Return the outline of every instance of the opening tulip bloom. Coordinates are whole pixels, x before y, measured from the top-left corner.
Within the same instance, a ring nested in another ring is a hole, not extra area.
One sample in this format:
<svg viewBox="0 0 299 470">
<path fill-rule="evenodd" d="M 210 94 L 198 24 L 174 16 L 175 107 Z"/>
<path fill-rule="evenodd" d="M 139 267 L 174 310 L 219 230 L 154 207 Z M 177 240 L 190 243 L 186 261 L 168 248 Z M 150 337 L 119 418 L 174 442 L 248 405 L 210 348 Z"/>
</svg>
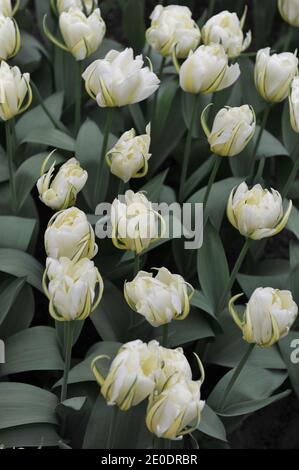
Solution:
<svg viewBox="0 0 299 470">
<path fill-rule="evenodd" d="M 125 184 L 132 178 L 140 178 L 146 175 L 148 171 L 148 161 L 152 155 L 149 152 L 151 140 L 150 134 L 151 130 L 150 123 L 146 128 L 146 134 L 137 136 L 134 128 L 124 133 L 112 149 L 107 153 L 106 158 L 107 163 L 110 168 L 111 173 L 120 178 Z"/>
<path fill-rule="evenodd" d="M 298 60 L 296 53 L 284 52 L 283 53 L 270 55 L 270 47 L 258 51 L 256 59 L 254 74 L 256 87 L 261 96 L 268 102 L 276 103 L 284 100 L 288 96 L 292 80 L 298 73 Z"/>
<path fill-rule="evenodd" d="M 84 187 L 88 178 L 87 172 L 81 168 L 79 162 L 74 158 L 69 159 L 68 161 L 61 166 L 56 176 L 53 179 L 53 174 L 55 170 L 55 161 L 52 165 L 48 172 L 44 173 L 45 166 L 49 158 L 52 154 L 50 154 L 43 164 L 41 171 L 41 176 L 37 183 L 37 187 L 40 199 L 45 205 L 55 210 L 64 210 L 74 205 L 76 201 L 77 195 Z"/>
<path fill-rule="evenodd" d="M 43 278 L 43 288 L 49 300 L 49 313 L 56 321 L 63 321 L 84 320 L 96 309 L 102 297 L 103 291 L 103 284 L 102 277 L 92 261 L 86 258 L 82 259 L 77 262 L 74 262 L 67 258 L 61 258 L 58 260 L 47 257 L 46 268 Z M 98 284 L 98 293 L 96 296 L 96 290 Z M 47 286 L 47 278 L 50 280 Z"/>
<path fill-rule="evenodd" d="M 130 250 L 139 254 L 146 249 L 153 243 L 163 237 L 165 230 L 165 222 L 161 215 L 153 209 L 152 204 L 143 193 L 135 193 L 129 189 L 124 195 L 113 201 L 111 212 L 112 238 L 113 243 L 118 249 L 125 250 Z"/>
<path fill-rule="evenodd" d="M 161 5 L 157 5 L 150 16 L 151 21 L 151 25 L 146 34 L 147 41 L 153 49 L 164 57 L 171 56 L 175 48 L 177 58 L 186 58 L 191 50 L 195 50 L 200 42 L 200 30 L 196 23 L 192 18 L 192 13 L 188 7 L 175 5 L 171 5 L 164 7 Z"/>
<path fill-rule="evenodd" d="M 20 49 L 21 45 L 19 28 L 16 22 L 13 18 L 7 17 L 0 14 L 0 60 L 6 60 L 13 57 L 17 54 Z"/>
<path fill-rule="evenodd" d="M 160 363 L 160 367 L 156 374 L 155 381 L 156 381 L 155 392 L 161 393 L 165 388 L 167 386 L 174 384 L 182 378 L 188 380 L 192 380 L 192 373 L 191 368 L 182 348 L 170 349 L 159 346 Z"/>
<path fill-rule="evenodd" d="M 112 49 L 103 59 L 94 61 L 85 71 L 82 76 L 85 81 L 86 90 L 92 99 L 96 100 L 99 107 L 120 107 L 131 104 L 137 103 L 146 99 L 154 93 L 159 87 L 160 81 L 156 75 L 147 67 L 143 67 L 144 63 L 142 56 L 140 55 L 134 58 L 133 49 L 128 48 L 121 52 Z"/>
<path fill-rule="evenodd" d="M 226 11 L 223 11 L 216 15 L 210 18 L 202 28 L 202 40 L 205 45 L 214 44 L 222 44 L 229 58 L 233 58 L 237 57 L 251 45 L 251 32 L 247 32 L 245 39 L 244 38 L 243 30 L 246 17 L 247 7 L 240 21 L 237 14 Z"/>
<path fill-rule="evenodd" d="M 31 104 L 32 100 L 32 91 L 30 85 L 30 75 L 27 73 L 22 74 L 20 70 L 17 66 L 11 67 L 4 61 L 2 61 L 0 67 L 0 116 L 3 121 L 7 121 L 27 110 Z"/>
<path fill-rule="evenodd" d="M 243 319 L 240 319 L 239 315 L 234 306 L 235 301 L 244 294 L 240 294 L 232 298 L 229 303 L 229 310 L 236 323 L 242 331 L 244 340 L 250 343 L 257 344 L 262 347 L 270 347 L 281 338 L 287 335 L 297 316 L 298 308 L 296 304 L 293 300 L 291 292 L 286 290 L 279 290 L 268 287 L 266 288 L 257 288 L 253 293 L 246 307 Z"/>
<path fill-rule="evenodd" d="M 20 0 L 17 0 L 12 4 L 11 0 L 0 0 L 0 14 L 1 14 L 7 17 L 11 17 L 14 16 L 14 15 L 18 9 L 19 8 Z"/>
<path fill-rule="evenodd" d="M 45 249 L 48 256 L 55 259 L 66 257 L 75 261 L 81 258 L 93 258 L 97 253 L 98 249 L 95 243 L 95 237 L 94 232 L 86 217 L 85 213 L 75 207 L 56 213 L 50 220 L 45 235 Z"/>
<path fill-rule="evenodd" d="M 85 14 L 90 15 L 94 9 L 98 6 L 98 0 L 52 0 L 52 4 L 54 8 L 58 13 L 59 15 L 63 12 L 69 11 L 71 8 L 75 8 L 79 9 L 85 13 Z"/>
<path fill-rule="evenodd" d="M 285 21 L 290 24 L 294 26 L 299 27 L 299 0 L 278 0 L 278 8 L 281 15 L 284 20 Z"/>
<path fill-rule="evenodd" d="M 229 157 L 237 155 L 242 152 L 254 135 L 256 127 L 256 117 L 253 108 L 247 105 L 244 105 L 240 107 L 226 107 L 221 109 L 217 114 L 214 120 L 212 131 L 210 131 L 205 119 L 205 113 L 208 107 L 203 112 L 201 118 L 202 126 L 209 142 L 212 152 L 220 156 L 227 156 Z"/>
<path fill-rule="evenodd" d="M 290 201 L 287 211 L 284 214 L 281 195 L 278 191 L 264 189 L 258 184 L 249 190 L 247 184 L 244 182 L 231 192 L 227 207 L 227 215 L 230 222 L 244 236 L 254 240 L 258 240 L 276 235 L 283 230 L 287 223 L 292 209 L 292 201 Z"/>
<path fill-rule="evenodd" d="M 295 77 L 292 82 L 291 84 L 291 88 L 289 96 L 290 121 L 293 129 L 296 133 L 299 133 L 299 77 Z"/>
<path fill-rule="evenodd" d="M 152 326 L 157 327 L 169 323 L 173 320 L 183 320 L 188 316 L 190 309 L 190 300 L 194 292 L 192 286 L 186 282 L 182 276 L 170 273 L 166 268 L 160 268 L 154 278 L 152 273 L 140 271 L 132 282 L 125 282 L 124 291 L 125 298 L 129 306 L 136 312 L 142 315 Z"/>
<path fill-rule="evenodd" d="M 182 64 L 180 71 L 180 87 L 186 92 L 196 94 L 200 93 L 207 94 L 222 90 L 232 85 L 238 78 L 240 74 L 240 69 L 238 63 L 228 66 L 228 58 L 222 45 L 212 45 L 206 46 L 202 45 L 194 53 L 190 51 L 188 59 Z"/>
</svg>

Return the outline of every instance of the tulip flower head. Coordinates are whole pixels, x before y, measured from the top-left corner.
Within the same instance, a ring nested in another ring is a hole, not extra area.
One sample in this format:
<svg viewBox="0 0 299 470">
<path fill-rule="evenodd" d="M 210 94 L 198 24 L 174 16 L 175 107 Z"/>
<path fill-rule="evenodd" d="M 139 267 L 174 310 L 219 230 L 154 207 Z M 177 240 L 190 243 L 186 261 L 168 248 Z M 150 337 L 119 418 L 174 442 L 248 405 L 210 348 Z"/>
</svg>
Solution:
<svg viewBox="0 0 299 470">
<path fill-rule="evenodd" d="M 153 49 L 164 57 L 171 56 L 175 48 L 177 58 L 186 58 L 191 50 L 195 50 L 200 42 L 200 30 L 196 23 L 192 18 L 192 13 L 187 6 L 171 5 L 164 7 L 161 5 L 157 5 L 150 16 L 151 21 L 151 25 L 146 34 L 146 38 L 148 43 Z"/>
<path fill-rule="evenodd" d="M 86 90 L 92 99 L 96 100 L 99 107 L 119 107 L 140 102 L 146 99 L 150 96 L 158 89 L 160 82 L 157 76 L 148 67 L 144 67 L 144 62 L 141 54 L 134 59 L 133 49 L 128 48 L 121 52 L 112 49 L 103 59 L 94 61 L 85 71 L 82 76 L 85 81 Z"/>
<path fill-rule="evenodd" d="M 17 54 L 20 49 L 21 45 L 20 34 L 19 29 L 17 23 L 13 18 L 0 14 L 0 60 L 6 60 L 13 57 Z"/>
<path fill-rule="evenodd" d="M 31 104 L 32 100 L 32 91 L 30 85 L 30 75 L 27 73 L 22 74 L 20 70 L 17 66 L 11 67 L 3 60 L 0 65 L 0 116 L 3 121 L 7 121 L 27 110 Z"/>
<path fill-rule="evenodd" d="M 278 191 L 263 189 L 260 184 L 255 185 L 252 189 L 248 189 L 247 183 L 243 182 L 235 189 L 233 189 L 230 195 L 227 207 L 227 215 L 230 222 L 240 233 L 246 237 L 254 240 L 258 240 L 276 235 L 284 229 L 288 221 L 292 208 L 292 201 L 289 202 L 288 210 L 284 213 L 281 195 Z"/>
<path fill-rule="evenodd" d="M 202 28 L 202 40 L 205 45 L 216 44 L 222 44 L 229 58 L 233 58 L 237 57 L 251 45 L 251 32 L 249 31 L 244 39 L 243 29 L 246 17 L 247 7 L 240 21 L 236 13 L 232 13 L 227 11 L 223 11 L 210 18 Z"/>
<path fill-rule="evenodd" d="M 299 0 L 278 0 L 278 8 L 281 15 L 284 20 L 285 21 L 291 25 L 297 27 L 299 27 Z"/>
<path fill-rule="evenodd" d="M 235 308 L 234 303 L 243 293 L 232 298 L 229 303 L 229 310 L 234 320 L 242 331 L 244 340 L 249 343 L 253 343 L 263 347 L 270 347 L 280 339 L 287 335 L 297 316 L 298 308 L 292 297 L 291 292 L 286 290 L 279 290 L 268 287 L 266 288 L 257 288 L 253 293 L 246 307 L 243 319 L 240 318 L 238 313 Z"/>
<path fill-rule="evenodd" d="M 84 320 L 94 311 L 100 302 L 103 292 L 103 282 L 100 273 L 91 260 L 84 258 L 76 262 L 66 258 L 55 259 L 47 258 L 46 267 L 43 279 L 43 288 L 50 302 L 49 307 L 50 314 L 56 321 L 63 321 Z M 98 286 L 98 294 L 95 293 Z M 49 281 L 47 286 L 47 277 Z"/>
<path fill-rule="evenodd" d="M 150 134 L 151 130 L 150 123 L 146 128 L 146 134 L 137 136 L 135 129 L 125 132 L 120 138 L 113 148 L 107 153 L 106 158 L 107 163 L 110 168 L 111 173 L 120 178 L 125 184 L 132 178 L 140 178 L 145 176 L 148 171 L 148 161 L 152 155 L 149 152 L 151 140 Z"/>
<path fill-rule="evenodd" d="M 254 135 L 256 127 L 256 117 L 253 108 L 247 105 L 244 105 L 240 107 L 226 107 L 221 109 L 217 114 L 214 120 L 212 131 L 210 131 L 205 119 L 205 113 L 208 107 L 202 112 L 201 122 L 211 148 L 211 152 L 221 156 L 235 156 L 242 152 Z"/>
<path fill-rule="evenodd" d="M 194 290 L 191 285 L 186 282 L 182 276 L 176 274 L 172 274 L 165 268 L 160 268 L 157 272 L 156 278 L 152 274 L 140 270 L 132 282 L 126 282 L 124 288 L 124 295 L 129 306 L 136 312 L 145 317 L 152 326 L 157 327 L 169 323 L 173 320 L 183 320 L 188 316 L 190 309 L 190 300 L 193 294 Z"/>
<path fill-rule="evenodd" d="M 294 132 L 299 133 L 299 77 L 295 77 L 292 82 L 291 84 L 291 88 L 289 96 L 290 121 Z"/>
</svg>

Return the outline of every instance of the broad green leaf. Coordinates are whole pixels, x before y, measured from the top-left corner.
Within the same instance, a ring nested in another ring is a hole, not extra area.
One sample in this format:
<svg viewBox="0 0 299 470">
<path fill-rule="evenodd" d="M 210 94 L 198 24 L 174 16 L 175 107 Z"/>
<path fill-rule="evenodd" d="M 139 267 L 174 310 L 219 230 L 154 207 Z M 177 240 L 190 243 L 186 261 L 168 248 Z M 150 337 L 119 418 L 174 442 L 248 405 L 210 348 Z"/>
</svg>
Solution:
<svg viewBox="0 0 299 470">
<path fill-rule="evenodd" d="M 212 169 L 214 163 L 213 158 L 208 158 L 201 166 L 194 171 L 187 181 L 185 185 L 184 194 L 184 200 L 188 198 L 187 197 L 191 196 L 193 192 L 207 176 L 208 176 Z"/>
<path fill-rule="evenodd" d="M 266 262 L 260 263 L 258 271 L 255 275 L 239 274 L 238 273 L 237 278 L 238 282 L 248 298 L 249 298 L 255 289 L 259 287 L 271 287 L 281 289 L 288 289 L 289 269 L 289 263 L 284 260 L 267 260 Z"/>
<path fill-rule="evenodd" d="M 216 318 L 213 312 L 213 308 L 206 297 L 205 296 L 201 291 L 195 289 L 193 297 L 191 299 L 190 304 L 204 311 L 210 315 L 216 320 Z"/>
<path fill-rule="evenodd" d="M 37 424 L 33 424 L 18 426 L 0 430 L 0 441 L 4 448 L 21 448 L 25 447 L 41 449 L 45 447 L 56 447 L 61 439 L 56 430 L 56 426 L 52 424 Z"/>
<path fill-rule="evenodd" d="M 227 442 L 226 441 L 226 431 L 224 426 L 222 422 L 215 412 L 214 412 L 206 403 L 202 412 L 200 424 L 197 428 L 199 431 L 215 439 Z"/>
<path fill-rule="evenodd" d="M 240 79 L 239 79 L 241 87 L 242 93 L 242 104 L 250 104 L 254 109 L 257 115 L 268 105 L 261 97 L 256 89 L 254 82 L 254 62 L 247 57 L 239 56 L 238 61 L 241 71 Z"/>
<path fill-rule="evenodd" d="M 4 248 L 0 250 L 0 271 L 10 274 L 16 277 L 27 277 L 27 282 L 37 289 L 43 292 L 42 285 L 43 268 L 41 264 L 34 258 L 28 254 L 19 250 L 13 249 L 8 249 Z"/>
<path fill-rule="evenodd" d="M 4 319 L 1 323 L 0 333 L 0 337 L 5 340 L 18 332 L 23 330 L 29 327 L 33 319 L 35 311 L 35 301 L 32 287 L 26 283 L 15 298 L 13 303 Z M 26 281 L 22 277 L 21 280 Z"/>
<path fill-rule="evenodd" d="M 55 129 L 48 128 L 44 128 L 36 129 L 32 128 L 28 135 L 27 135 L 22 139 L 21 143 L 29 143 L 40 144 L 54 148 L 56 148 L 73 152 L 75 149 L 75 142 L 73 138 L 59 130 Z"/>
<path fill-rule="evenodd" d="M 286 337 L 281 339 L 278 344 L 281 353 L 284 361 L 289 373 L 289 377 L 297 397 L 299 398 L 299 333 L 295 331 L 291 331 Z"/>
<path fill-rule="evenodd" d="M 288 222 L 287 227 L 288 231 L 289 229 L 299 240 L 299 212 L 297 208 L 293 206 Z"/>
<path fill-rule="evenodd" d="M 144 19 L 145 15 L 144 6 L 144 2 L 139 0 L 122 0 L 118 2 L 123 12 L 123 17 L 122 19 L 124 32 L 131 47 L 133 47 L 135 54 L 140 54 L 143 49 L 145 41 L 145 23 Z"/>
<path fill-rule="evenodd" d="M 207 105 L 211 103 L 212 96 L 210 94 L 206 95 L 200 95 L 198 102 L 197 114 L 195 123 L 193 129 L 192 135 L 194 139 L 200 139 L 206 141 L 206 137 L 202 128 L 200 121 L 201 114 L 204 109 Z M 196 99 L 196 95 L 189 93 L 182 92 L 181 95 L 181 101 L 182 111 L 186 128 L 188 129 L 190 128 L 193 110 L 194 103 Z"/>
<path fill-rule="evenodd" d="M 290 155 L 294 158 L 295 158 L 294 151 L 299 145 L 299 137 L 297 133 L 295 133 L 291 126 L 290 121 L 289 105 L 288 100 L 286 100 L 284 106 L 282 116 L 282 134 L 284 146 L 286 147 Z"/>
<path fill-rule="evenodd" d="M 146 126 L 146 125 L 143 113 L 141 107 L 139 103 L 135 103 L 137 104 L 129 105 L 129 110 L 133 120 L 134 124 L 135 127 L 139 134 L 144 134 Z"/>
<path fill-rule="evenodd" d="M 195 310 L 191 310 L 190 314 L 185 320 L 181 321 L 174 321 L 169 325 L 168 332 L 168 341 L 169 347 L 176 347 L 182 345 L 205 338 L 209 338 L 214 337 L 214 333 L 205 315 Z M 162 330 L 160 329 L 161 336 L 160 339 L 162 338 Z"/>
<path fill-rule="evenodd" d="M 148 199 L 152 202 L 159 202 L 161 192 L 166 178 L 169 170 L 168 169 L 160 173 L 151 179 L 139 190 L 145 192 Z"/>
<path fill-rule="evenodd" d="M 18 278 L 20 279 L 15 279 L 11 282 L 8 285 L 3 291 L 1 288 L 0 301 L 0 333 L 1 331 L 1 325 L 5 320 L 7 316 L 18 295 L 22 289 L 25 283 L 26 279 L 24 278 Z"/>
<path fill-rule="evenodd" d="M 163 80 L 158 90 L 157 102 L 153 131 L 157 137 L 158 140 L 158 136 L 163 136 L 165 131 L 165 126 L 173 101 L 178 89 L 178 80 L 173 78 Z"/>
<path fill-rule="evenodd" d="M 252 413 L 283 399 L 287 397 L 291 394 L 291 390 L 289 389 L 285 391 L 274 395 L 268 398 L 258 400 L 250 401 L 246 401 L 238 403 L 234 403 L 230 406 L 225 408 L 224 411 L 218 413 L 221 416 L 230 417 L 235 416 L 246 415 Z"/>
<path fill-rule="evenodd" d="M 30 219 L 18 217 L 8 216 L 0 216 L 0 223 L 1 227 L 0 238 L 0 248 L 12 248 L 24 251 L 27 251 L 31 240 L 36 223 L 35 219 Z"/>
</svg>

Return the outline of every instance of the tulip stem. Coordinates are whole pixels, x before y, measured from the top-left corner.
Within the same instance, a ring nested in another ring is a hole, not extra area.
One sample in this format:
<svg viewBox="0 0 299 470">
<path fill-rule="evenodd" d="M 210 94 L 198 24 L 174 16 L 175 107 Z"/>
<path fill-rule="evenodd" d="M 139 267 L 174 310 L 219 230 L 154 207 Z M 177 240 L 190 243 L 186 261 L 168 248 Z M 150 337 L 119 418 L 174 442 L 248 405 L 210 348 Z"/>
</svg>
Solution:
<svg viewBox="0 0 299 470">
<path fill-rule="evenodd" d="M 94 203 L 97 204 L 96 200 L 97 200 L 99 189 L 102 185 L 104 174 L 103 176 L 103 172 L 105 161 L 105 156 L 107 152 L 108 143 L 109 141 L 110 131 L 113 119 L 113 114 L 114 108 L 110 107 L 112 108 L 108 108 L 107 113 L 106 121 L 104 131 L 104 135 L 102 148 L 100 161 L 98 163 L 97 167 L 97 171 L 94 189 Z"/>
<path fill-rule="evenodd" d="M 137 275 L 140 269 L 140 255 L 136 253 L 135 252 L 134 265 L 134 278 Z"/>
<path fill-rule="evenodd" d="M 269 116 L 271 108 L 271 104 L 268 103 L 264 111 L 262 120 L 259 132 L 253 150 L 250 161 L 249 162 L 250 164 L 248 173 L 252 181 L 254 174 L 255 164 L 257 153 L 259 148 L 263 133 L 265 129 Z"/>
<path fill-rule="evenodd" d="M 255 346 L 255 343 L 251 343 L 253 344 L 250 344 L 241 360 L 235 370 L 225 390 L 221 401 L 219 411 L 223 411 L 224 406 L 229 395 L 239 376 L 245 365 Z"/>
<path fill-rule="evenodd" d="M 205 193 L 204 202 L 203 200 L 204 207 L 206 207 L 208 202 L 211 190 L 216 177 L 219 169 L 222 162 L 222 157 L 215 155 L 213 168 L 209 179 L 207 188 Z"/>
<path fill-rule="evenodd" d="M 125 182 L 124 184 L 123 180 L 120 179 L 118 189 L 118 195 L 122 195 L 124 193 L 125 189 Z"/>
<path fill-rule="evenodd" d="M 82 63 L 83 62 L 80 61 L 76 62 L 77 69 L 76 78 L 76 85 L 75 94 L 76 92 L 75 101 L 75 136 L 77 136 L 80 127 L 81 119 L 81 112 L 82 90 Z"/>
<path fill-rule="evenodd" d="M 17 212 L 17 197 L 15 177 L 13 157 L 14 151 L 14 120 L 12 119 L 5 122 L 6 142 L 6 149 L 8 162 L 9 176 L 10 181 L 11 201 L 11 205 L 14 216 Z"/>
<path fill-rule="evenodd" d="M 33 82 L 31 78 L 30 80 L 30 84 L 39 103 L 44 112 L 52 123 L 56 129 L 60 130 L 65 133 L 66 132 L 66 128 L 60 124 L 58 120 L 53 116 L 45 105 L 43 100 L 36 85 Z"/>
<path fill-rule="evenodd" d="M 210 0 L 209 2 L 208 15 L 208 19 L 213 15 L 215 7 L 216 0 Z"/>
<path fill-rule="evenodd" d="M 74 321 L 66 321 L 64 325 L 65 331 L 65 346 L 64 344 L 65 350 L 65 359 L 64 357 L 65 362 L 63 378 L 63 382 L 61 390 L 61 402 L 65 401 L 67 397 L 67 395 L 68 377 L 71 363 L 71 359 L 73 342 L 74 325 Z"/>
<path fill-rule="evenodd" d="M 116 405 L 114 405 L 112 411 L 112 415 L 110 423 L 108 436 L 107 441 L 107 447 L 106 445 L 107 450 L 113 449 L 114 447 L 114 439 L 113 441 L 114 430 L 116 426 L 117 417 L 118 413 L 118 409 Z"/>
<path fill-rule="evenodd" d="M 283 199 L 287 197 L 290 189 L 296 178 L 299 168 L 299 158 L 297 157 L 294 164 L 286 183 L 283 189 L 281 194 L 282 198 Z M 298 150 L 299 145 L 299 141 L 298 141 L 295 146 L 291 154 L 291 158 L 295 156 Z"/>
<path fill-rule="evenodd" d="M 159 89 L 155 92 L 154 96 L 152 112 L 152 119 L 153 127 L 155 124 L 156 112 L 158 97 L 159 93 Z M 163 72 L 166 60 L 166 58 L 164 57 L 162 57 L 158 73 L 157 75 L 160 81 L 162 78 Z"/>
<path fill-rule="evenodd" d="M 166 348 L 168 347 L 168 329 L 169 325 L 168 323 L 163 325 L 163 333 L 162 342 L 162 346 Z"/>
<path fill-rule="evenodd" d="M 186 180 L 189 163 L 191 151 L 192 141 L 193 129 L 195 124 L 200 96 L 198 93 L 194 99 L 192 113 L 191 120 L 187 137 L 184 154 L 183 159 L 183 163 L 180 184 L 179 195 L 179 199 L 182 204 L 184 197 L 184 188 Z"/>
<path fill-rule="evenodd" d="M 246 240 L 237 260 L 233 269 L 222 296 L 219 305 L 219 313 L 222 312 L 223 308 L 224 308 L 227 297 L 227 296 L 231 290 L 236 279 L 238 273 L 245 258 L 251 244 L 252 240 L 248 238 L 246 238 Z"/>
<path fill-rule="evenodd" d="M 288 30 L 286 36 L 286 40 L 284 46 L 284 52 L 288 52 L 290 46 L 292 41 L 293 33 L 293 28 L 290 24 L 288 27 Z"/>
</svg>

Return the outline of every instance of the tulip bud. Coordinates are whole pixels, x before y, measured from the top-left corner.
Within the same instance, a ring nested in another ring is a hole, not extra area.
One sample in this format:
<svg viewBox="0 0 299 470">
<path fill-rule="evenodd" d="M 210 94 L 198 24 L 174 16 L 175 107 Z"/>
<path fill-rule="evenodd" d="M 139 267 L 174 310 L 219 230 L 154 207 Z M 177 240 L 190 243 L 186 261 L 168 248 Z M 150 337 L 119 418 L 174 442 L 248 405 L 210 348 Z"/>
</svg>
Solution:
<svg viewBox="0 0 299 470">
<path fill-rule="evenodd" d="M 78 260 L 81 258 L 93 258 L 96 254 L 98 250 L 95 240 L 94 232 L 86 217 L 85 213 L 75 207 L 56 213 L 50 220 L 45 235 L 45 249 L 49 257 L 56 259 L 63 257 L 66 257 L 73 260 Z"/>
<path fill-rule="evenodd" d="M 21 45 L 19 28 L 16 22 L 13 18 L 7 17 L 0 14 L 0 60 L 6 60 L 13 57 L 17 54 L 19 50 Z"/>
<path fill-rule="evenodd" d="M 299 1 L 297 0 L 278 0 L 278 8 L 281 15 L 284 20 L 288 23 L 293 26 L 299 27 Z"/>
<path fill-rule="evenodd" d="M 19 8 L 20 0 L 16 0 L 14 3 L 14 6 L 12 6 L 12 4 L 11 0 L 0 0 L 0 14 L 1 14 L 7 17 L 11 17 L 14 16 L 14 15 L 18 9 Z"/>
<path fill-rule="evenodd" d="M 54 0 L 54 6 L 58 12 L 59 15 L 63 12 L 69 11 L 71 8 L 75 8 L 79 9 L 85 13 L 86 15 L 90 15 L 94 9 L 98 6 L 98 0 Z"/>
<path fill-rule="evenodd" d="M 58 321 L 84 320 L 96 309 L 102 297 L 103 291 L 103 284 L 102 277 L 92 261 L 86 258 L 84 258 L 76 262 L 72 261 L 67 258 L 63 257 L 58 260 L 47 257 L 46 268 L 43 278 L 43 288 L 49 300 L 49 311 L 51 316 Z M 98 283 L 98 293 L 96 297 L 96 289 Z M 47 277 L 49 280 L 48 286 L 46 282 Z"/>
<path fill-rule="evenodd" d="M 171 5 L 164 7 L 161 5 L 157 5 L 150 16 L 151 22 L 151 27 L 147 30 L 146 35 L 147 41 L 152 48 L 164 57 L 170 56 L 175 48 L 177 57 L 182 58 L 186 58 L 189 52 L 196 49 L 200 41 L 200 30 L 196 23 L 192 18 L 192 13 L 188 7 L 175 5 Z"/>
<path fill-rule="evenodd" d="M 92 362 L 91 367 L 96 378 L 101 387 L 101 393 L 107 401 L 109 405 L 117 405 L 121 410 L 126 411 L 140 403 L 152 393 L 155 387 L 155 376 L 156 372 L 159 367 L 159 348 L 158 343 L 154 341 L 148 344 L 144 343 L 140 340 L 136 340 L 125 344 L 121 347 L 111 365 L 106 379 L 102 376 L 97 367 L 97 362 L 105 356 L 96 357 Z"/>
<path fill-rule="evenodd" d="M 296 53 L 284 52 L 283 53 L 270 55 L 270 48 L 266 48 L 258 51 L 256 58 L 255 71 L 254 70 L 255 78 L 255 84 L 257 89 L 260 94 L 266 101 L 275 103 L 283 101 L 288 96 L 291 82 L 298 73 L 298 61 Z"/>
<path fill-rule="evenodd" d="M 183 320 L 188 316 L 190 309 L 190 300 L 194 292 L 192 286 L 186 282 L 182 276 L 176 274 L 172 274 L 165 268 L 160 268 L 155 278 L 151 273 L 140 271 L 132 282 L 126 282 L 124 288 L 124 295 L 129 306 L 136 312 L 142 315 L 152 326 L 157 327 L 169 323 L 173 320 Z"/>
<path fill-rule="evenodd" d="M 287 211 L 284 214 L 281 195 L 278 191 L 264 189 L 258 184 L 249 190 L 247 184 L 244 182 L 231 192 L 227 207 L 227 215 L 230 222 L 244 236 L 254 240 L 258 240 L 276 235 L 284 229 L 288 221 L 292 208 L 292 201 L 290 201 Z"/>
<path fill-rule="evenodd" d="M 138 254 L 145 250 L 154 242 L 162 238 L 165 232 L 165 221 L 159 213 L 153 210 L 151 203 L 142 192 L 136 193 L 130 190 L 123 195 L 113 201 L 111 211 L 112 239 L 113 243 L 118 249 L 135 251 Z"/>
<path fill-rule="evenodd" d="M 202 40 L 205 45 L 214 44 L 222 44 L 229 58 L 233 58 L 237 57 L 251 45 L 251 32 L 247 32 L 245 39 L 244 38 L 243 29 L 246 17 L 247 7 L 241 20 L 239 20 L 237 14 L 226 11 L 222 11 L 221 13 L 215 15 L 209 19 L 202 29 Z"/>
<path fill-rule="evenodd" d="M 110 167 L 111 173 L 123 180 L 125 184 L 132 178 L 140 178 L 146 175 L 148 171 L 148 161 L 152 155 L 149 152 L 151 140 L 150 134 L 151 130 L 150 124 L 147 125 L 145 135 L 136 136 L 136 132 L 134 128 L 124 133 L 112 149 L 107 153 L 106 158 L 107 163 Z"/>
<path fill-rule="evenodd" d="M 226 107 L 221 109 L 217 114 L 214 120 L 212 131 L 210 131 L 205 119 L 205 113 L 210 104 L 203 112 L 201 118 L 202 126 L 209 142 L 212 152 L 220 156 L 234 156 L 242 152 L 255 133 L 256 123 L 256 117 L 253 108 L 247 105 L 244 105 L 240 107 Z"/>
<path fill-rule="evenodd" d="M 121 107 L 130 104 L 137 103 L 146 99 L 158 89 L 160 82 L 156 75 L 147 67 L 143 67 L 144 62 L 141 54 L 134 59 L 133 49 L 128 48 L 121 52 L 112 49 L 103 59 L 94 61 L 85 71 L 82 76 L 85 81 L 86 90 L 92 99 L 96 100 L 100 107 Z"/>
<path fill-rule="evenodd" d="M 229 303 L 229 310 L 236 323 L 242 331 L 244 340 L 250 343 L 255 343 L 262 347 L 270 347 L 281 338 L 287 335 L 297 316 L 298 308 L 296 304 L 293 300 L 291 292 L 286 290 L 279 290 L 268 287 L 266 288 L 257 288 L 253 293 L 246 307 L 243 319 L 241 320 L 235 308 L 234 303 L 243 293 L 232 298 Z"/>
<path fill-rule="evenodd" d="M 293 129 L 296 133 L 299 133 L 299 77 L 295 77 L 292 82 L 291 85 L 291 89 L 289 97 L 290 121 Z"/>
<path fill-rule="evenodd" d="M 11 67 L 3 60 L 0 65 L 0 116 L 3 121 L 6 121 L 11 119 L 17 115 L 26 111 L 31 104 L 32 100 L 32 91 L 30 85 L 30 75 L 27 73 L 22 74 L 20 70 L 17 66 Z M 27 101 L 24 105 L 24 101 L 27 96 Z"/>
<path fill-rule="evenodd" d="M 41 176 L 37 182 L 37 187 L 41 201 L 46 205 L 55 210 L 63 210 L 74 205 L 75 204 L 77 195 L 82 189 L 86 183 L 88 176 L 87 172 L 82 169 L 78 161 L 74 158 L 69 159 L 66 163 L 61 166 L 56 176 L 52 179 L 55 168 L 55 161 L 48 172 L 44 173 L 44 169 L 49 158 L 53 154 L 50 154 L 43 164 L 41 171 Z"/>
<path fill-rule="evenodd" d="M 232 85 L 238 78 L 240 74 L 240 69 L 238 63 L 228 66 L 228 58 L 222 45 L 210 45 L 208 46 L 200 46 L 194 53 L 190 51 L 189 56 L 180 69 L 180 85 L 183 90 L 190 93 L 196 94 L 200 93 L 207 94 L 222 90 Z"/>
</svg>

